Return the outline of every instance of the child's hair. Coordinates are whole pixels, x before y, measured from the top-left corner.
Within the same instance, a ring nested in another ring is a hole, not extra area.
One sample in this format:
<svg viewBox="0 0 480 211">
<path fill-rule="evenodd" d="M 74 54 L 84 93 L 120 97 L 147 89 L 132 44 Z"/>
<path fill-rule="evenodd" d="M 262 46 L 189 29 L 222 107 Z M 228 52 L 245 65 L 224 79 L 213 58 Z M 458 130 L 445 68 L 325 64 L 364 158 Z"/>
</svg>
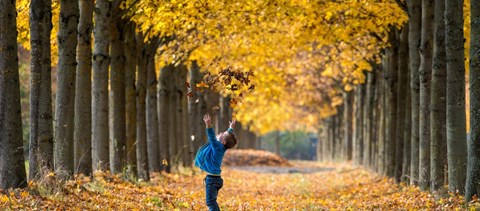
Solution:
<svg viewBox="0 0 480 211">
<path fill-rule="evenodd" d="M 225 145 L 224 145 L 226 149 L 229 149 L 234 147 L 237 143 L 237 139 L 234 133 L 233 133 L 229 131 L 228 134 L 229 135 L 226 135 L 224 139 L 225 141 Z"/>
</svg>

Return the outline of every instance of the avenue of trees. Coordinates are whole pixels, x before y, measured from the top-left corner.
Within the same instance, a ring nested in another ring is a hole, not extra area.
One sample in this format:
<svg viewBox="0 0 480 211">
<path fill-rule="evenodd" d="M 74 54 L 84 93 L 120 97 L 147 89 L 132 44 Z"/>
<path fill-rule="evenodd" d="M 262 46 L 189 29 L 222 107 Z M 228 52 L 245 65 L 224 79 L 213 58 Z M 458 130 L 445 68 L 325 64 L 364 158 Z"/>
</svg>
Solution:
<svg viewBox="0 0 480 211">
<path fill-rule="evenodd" d="M 337 113 L 323 120 L 323 126 L 319 133 L 320 141 L 318 151 L 321 160 L 352 160 L 355 164 L 364 166 L 384 175 L 394 178 L 396 182 L 404 182 L 432 192 L 444 191 L 448 184 L 448 192 L 465 194 L 467 201 L 479 193 L 479 130 L 478 126 L 479 118 L 479 50 L 480 9 L 478 1 L 468 1 L 464 3 L 471 6 L 465 10 L 463 1 L 408 0 L 401 5 L 410 18 L 402 28 L 392 29 L 389 41 L 391 45 L 383 50 L 380 64 L 367 73 L 365 83 L 357 86 L 351 91 L 344 94 L 343 104 L 337 107 Z M 466 95 L 469 100 L 466 107 Z"/>
<path fill-rule="evenodd" d="M 205 141 L 204 126 L 201 116 L 205 113 L 215 114 L 216 131 L 225 130 L 230 119 L 235 118 L 241 122 L 236 130 L 240 148 L 257 148 L 256 136 L 275 131 L 300 129 L 319 132 L 319 142 L 317 152 L 318 158 L 324 161 L 350 160 L 385 175 L 431 191 L 442 189 L 447 179 L 449 191 L 465 193 L 467 201 L 480 192 L 480 101 L 480 60 L 480 0 L 461 1 L 453 0 L 379 0 L 330 2 L 247 0 L 235 3 L 223 0 L 192 1 L 188 0 L 86 0 L 72 1 L 38 0 L 0 0 L 0 172 L 0 189 L 25 187 L 28 181 L 38 180 L 51 172 L 63 179 L 70 179 L 75 174 L 91 175 L 95 171 L 100 170 L 123 174 L 126 178 L 148 180 L 151 172 L 172 171 L 171 167 L 190 166 L 196 151 Z M 20 94 L 18 45 L 30 51 L 30 117 L 28 156 L 24 156 Z M 56 92 L 52 91 L 52 72 L 56 72 L 55 81 Z M 469 110 L 464 104 L 467 95 Z M 28 172 L 24 166 L 28 160 Z"/>
</svg>

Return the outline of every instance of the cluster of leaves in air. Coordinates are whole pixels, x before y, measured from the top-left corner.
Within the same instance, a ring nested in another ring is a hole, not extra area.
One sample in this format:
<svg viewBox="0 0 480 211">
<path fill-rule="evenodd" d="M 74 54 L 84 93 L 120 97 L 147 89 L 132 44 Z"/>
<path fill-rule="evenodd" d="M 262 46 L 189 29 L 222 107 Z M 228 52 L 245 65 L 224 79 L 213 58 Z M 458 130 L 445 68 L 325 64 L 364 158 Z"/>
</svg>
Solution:
<svg viewBox="0 0 480 211">
<path fill-rule="evenodd" d="M 310 162 L 291 162 L 297 170 L 309 170 L 315 173 L 303 174 L 255 173 L 224 168 L 222 175 L 225 181 L 224 186 L 219 193 L 218 202 L 222 210 L 357 210 L 436 210 L 473 209 L 480 208 L 478 199 L 465 205 L 463 197 L 455 195 L 435 200 L 432 194 L 420 191 L 417 187 L 396 184 L 390 179 L 385 178 L 363 169 L 345 165 L 333 165 Z M 15 190 L 8 193 L 0 193 L 0 209 L 15 210 L 69 210 L 73 208 L 82 210 L 206 210 L 203 180 L 204 175 L 195 171 L 185 170 L 181 173 L 154 175 L 151 182 L 142 182 L 134 184 L 124 181 L 118 176 L 98 172 L 93 178 L 80 176 L 61 187 L 61 191 L 44 195 L 34 194 L 34 184 L 28 190 Z"/>
</svg>

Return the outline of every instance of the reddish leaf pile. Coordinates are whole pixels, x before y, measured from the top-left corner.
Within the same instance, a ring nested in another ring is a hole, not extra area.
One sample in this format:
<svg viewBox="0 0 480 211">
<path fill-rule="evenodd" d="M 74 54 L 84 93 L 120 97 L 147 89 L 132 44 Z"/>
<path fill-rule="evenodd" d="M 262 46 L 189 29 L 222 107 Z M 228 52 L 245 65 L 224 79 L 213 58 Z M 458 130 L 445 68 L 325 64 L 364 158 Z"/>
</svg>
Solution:
<svg viewBox="0 0 480 211">
<path fill-rule="evenodd" d="M 276 154 L 267 151 L 257 150 L 228 150 L 224 158 L 223 165 L 228 166 L 292 166 L 286 159 Z"/>
</svg>

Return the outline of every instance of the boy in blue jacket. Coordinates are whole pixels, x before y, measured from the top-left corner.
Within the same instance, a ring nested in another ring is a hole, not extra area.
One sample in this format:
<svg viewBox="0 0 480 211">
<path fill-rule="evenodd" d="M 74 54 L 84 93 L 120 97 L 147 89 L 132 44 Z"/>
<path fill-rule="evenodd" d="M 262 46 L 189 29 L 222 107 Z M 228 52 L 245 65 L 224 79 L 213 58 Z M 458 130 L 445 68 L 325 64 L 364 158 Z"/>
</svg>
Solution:
<svg viewBox="0 0 480 211">
<path fill-rule="evenodd" d="M 204 181 L 206 189 L 206 203 L 210 211 L 216 211 L 220 210 L 217 201 L 218 191 L 223 187 L 223 180 L 221 177 L 221 166 L 224 155 L 227 149 L 234 147 L 237 143 L 236 135 L 233 132 L 233 128 L 235 124 L 235 120 L 231 121 L 228 130 L 217 135 L 216 136 L 213 128 L 212 128 L 210 115 L 205 114 L 203 118 L 206 125 L 206 130 L 208 142 L 199 149 L 195 158 L 195 166 L 199 167 L 203 171 L 207 173 L 207 175 Z"/>
</svg>

